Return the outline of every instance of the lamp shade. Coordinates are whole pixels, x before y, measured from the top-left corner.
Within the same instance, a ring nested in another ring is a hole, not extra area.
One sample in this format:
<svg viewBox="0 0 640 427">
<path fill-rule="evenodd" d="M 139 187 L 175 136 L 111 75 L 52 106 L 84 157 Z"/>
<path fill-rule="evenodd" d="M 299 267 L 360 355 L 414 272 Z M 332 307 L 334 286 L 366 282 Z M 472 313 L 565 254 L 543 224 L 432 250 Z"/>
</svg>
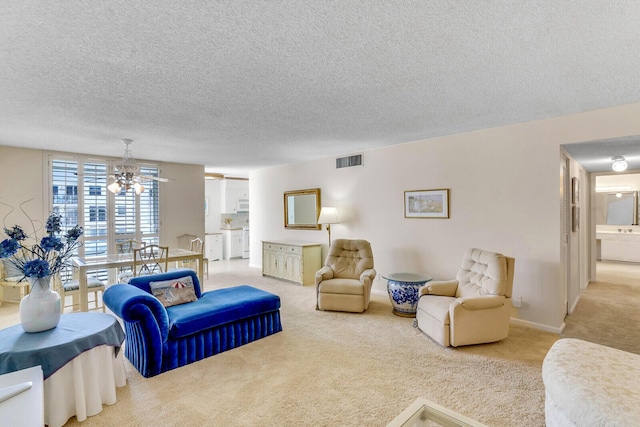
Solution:
<svg viewBox="0 0 640 427">
<path fill-rule="evenodd" d="M 108 190 L 115 194 L 116 194 L 120 193 L 121 189 L 121 188 L 120 184 L 116 181 L 117 182 L 114 182 L 108 186 L 107 185 Z"/>
<path fill-rule="evenodd" d="M 339 223 L 336 207 L 322 207 L 317 221 L 318 224 L 334 224 Z"/>
<path fill-rule="evenodd" d="M 144 191 L 145 187 L 139 183 L 137 181 L 133 186 L 134 189 L 136 194 L 138 195 L 142 193 Z"/>
</svg>

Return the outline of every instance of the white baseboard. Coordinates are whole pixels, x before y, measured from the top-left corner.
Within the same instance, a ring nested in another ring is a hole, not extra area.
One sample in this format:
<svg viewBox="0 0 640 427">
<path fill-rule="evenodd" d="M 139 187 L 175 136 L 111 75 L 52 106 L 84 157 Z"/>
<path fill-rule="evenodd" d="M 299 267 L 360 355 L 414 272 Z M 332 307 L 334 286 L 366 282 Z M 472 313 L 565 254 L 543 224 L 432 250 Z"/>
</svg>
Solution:
<svg viewBox="0 0 640 427">
<path fill-rule="evenodd" d="M 568 314 L 573 314 L 578 303 L 580 299 L 580 295 L 578 295 L 575 301 L 571 307 L 569 307 L 568 312 Z"/>
<path fill-rule="evenodd" d="M 510 322 L 516 325 L 527 327 L 544 331 L 554 333 L 560 334 L 564 330 L 565 326 L 565 322 L 559 327 L 553 327 L 549 325 L 541 324 L 520 319 L 515 318 L 511 318 Z M 372 293 L 379 295 L 389 296 L 388 295 L 387 291 L 372 289 Z"/>
<path fill-rule="evenodd" d="M 509 322 L 515 325 L 527 327 L 544 331 L 554 333 L 560 334 L 564 329 L 566 325 L 564 321 L 560 327 L 555 327 L 548 325 L 537 323 L 515 318 L 511 318 Z"/>
</svg>

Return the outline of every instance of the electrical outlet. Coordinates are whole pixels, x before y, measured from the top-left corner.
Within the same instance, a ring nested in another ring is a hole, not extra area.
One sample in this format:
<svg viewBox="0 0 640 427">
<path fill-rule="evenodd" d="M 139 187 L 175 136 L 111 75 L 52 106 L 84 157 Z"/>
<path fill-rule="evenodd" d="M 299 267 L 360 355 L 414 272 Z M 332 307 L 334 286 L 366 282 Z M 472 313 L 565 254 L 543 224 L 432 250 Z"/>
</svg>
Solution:
<svg viewBox="0 0 640 427">
<path fill-rule="evenodd" d="M 519 297 L 513 297 L 512 300 L 512 305 L 517 308 L 520 308 L 522 304 L 522 297 L 518 296 Z"/>
</svg>

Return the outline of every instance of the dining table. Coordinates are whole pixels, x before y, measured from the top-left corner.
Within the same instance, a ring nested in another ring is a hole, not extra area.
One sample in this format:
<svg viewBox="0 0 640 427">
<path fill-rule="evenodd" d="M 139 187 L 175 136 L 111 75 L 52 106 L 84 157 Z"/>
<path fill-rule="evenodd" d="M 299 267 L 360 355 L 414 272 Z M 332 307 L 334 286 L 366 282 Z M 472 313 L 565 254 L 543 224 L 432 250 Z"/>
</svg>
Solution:
<svg viewBox="0 0 640 427">
<path fill-rule="evenodd" d="M 104 269 L 109 269 L 134 266 L 133 254 L 106 254 L 108 255 L 95 256 L 83 258 L 81 257 L 73 257 L 72 264 L 77 268 L 79 288 L 79 310 L 87 313 L 88 309 L 87 275 L 89 271 Z M 197 276 L 202 283 L 203 275 L 203 254 L 180 248 L 169 248 L 167 259 L 167 263 L 192 260 L 197 260 Z"/>
<path fill-rule="evenodd" d="M 21 325 L 14 325 L 0 330 L 0 375 L 14 372 L 36 366 L 41 366 L 43 378 L 43 396 L 44 418 L 44 424 L 50 427 L 59 427 L 65 425 L 70 418 L 75 416 L 79 422 L 102 411 L 104 405 L 114 405 L 117 400 L 116 388 L 126 386 L 126 374 L 122 348 L 125 334 L 119 322 L 113 315 L 102 313 L 84 313 L 74 312 L 61 315 L 59 324 L 52 329 L 35 333 L 25 332 Z M 4 420 L 0 418 L 0 426 L 10 426 Z"/>
</svg>

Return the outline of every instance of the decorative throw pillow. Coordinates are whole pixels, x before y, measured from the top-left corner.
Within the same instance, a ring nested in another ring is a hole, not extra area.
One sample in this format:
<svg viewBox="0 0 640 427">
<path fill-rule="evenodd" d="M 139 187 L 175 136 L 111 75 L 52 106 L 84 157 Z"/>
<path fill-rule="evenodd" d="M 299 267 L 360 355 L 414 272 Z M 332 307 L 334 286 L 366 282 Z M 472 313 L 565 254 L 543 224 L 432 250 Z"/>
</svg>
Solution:
<svg viewBox="0 0 640 427">
<path fill-rule="evenodd" d="M 151 282 L 149 284 L 153 295 L 166 307 L 197 301 L 195 290 L 191 276 L 186 276 L 176 279 L 163 281 Z"/>
</svg>

